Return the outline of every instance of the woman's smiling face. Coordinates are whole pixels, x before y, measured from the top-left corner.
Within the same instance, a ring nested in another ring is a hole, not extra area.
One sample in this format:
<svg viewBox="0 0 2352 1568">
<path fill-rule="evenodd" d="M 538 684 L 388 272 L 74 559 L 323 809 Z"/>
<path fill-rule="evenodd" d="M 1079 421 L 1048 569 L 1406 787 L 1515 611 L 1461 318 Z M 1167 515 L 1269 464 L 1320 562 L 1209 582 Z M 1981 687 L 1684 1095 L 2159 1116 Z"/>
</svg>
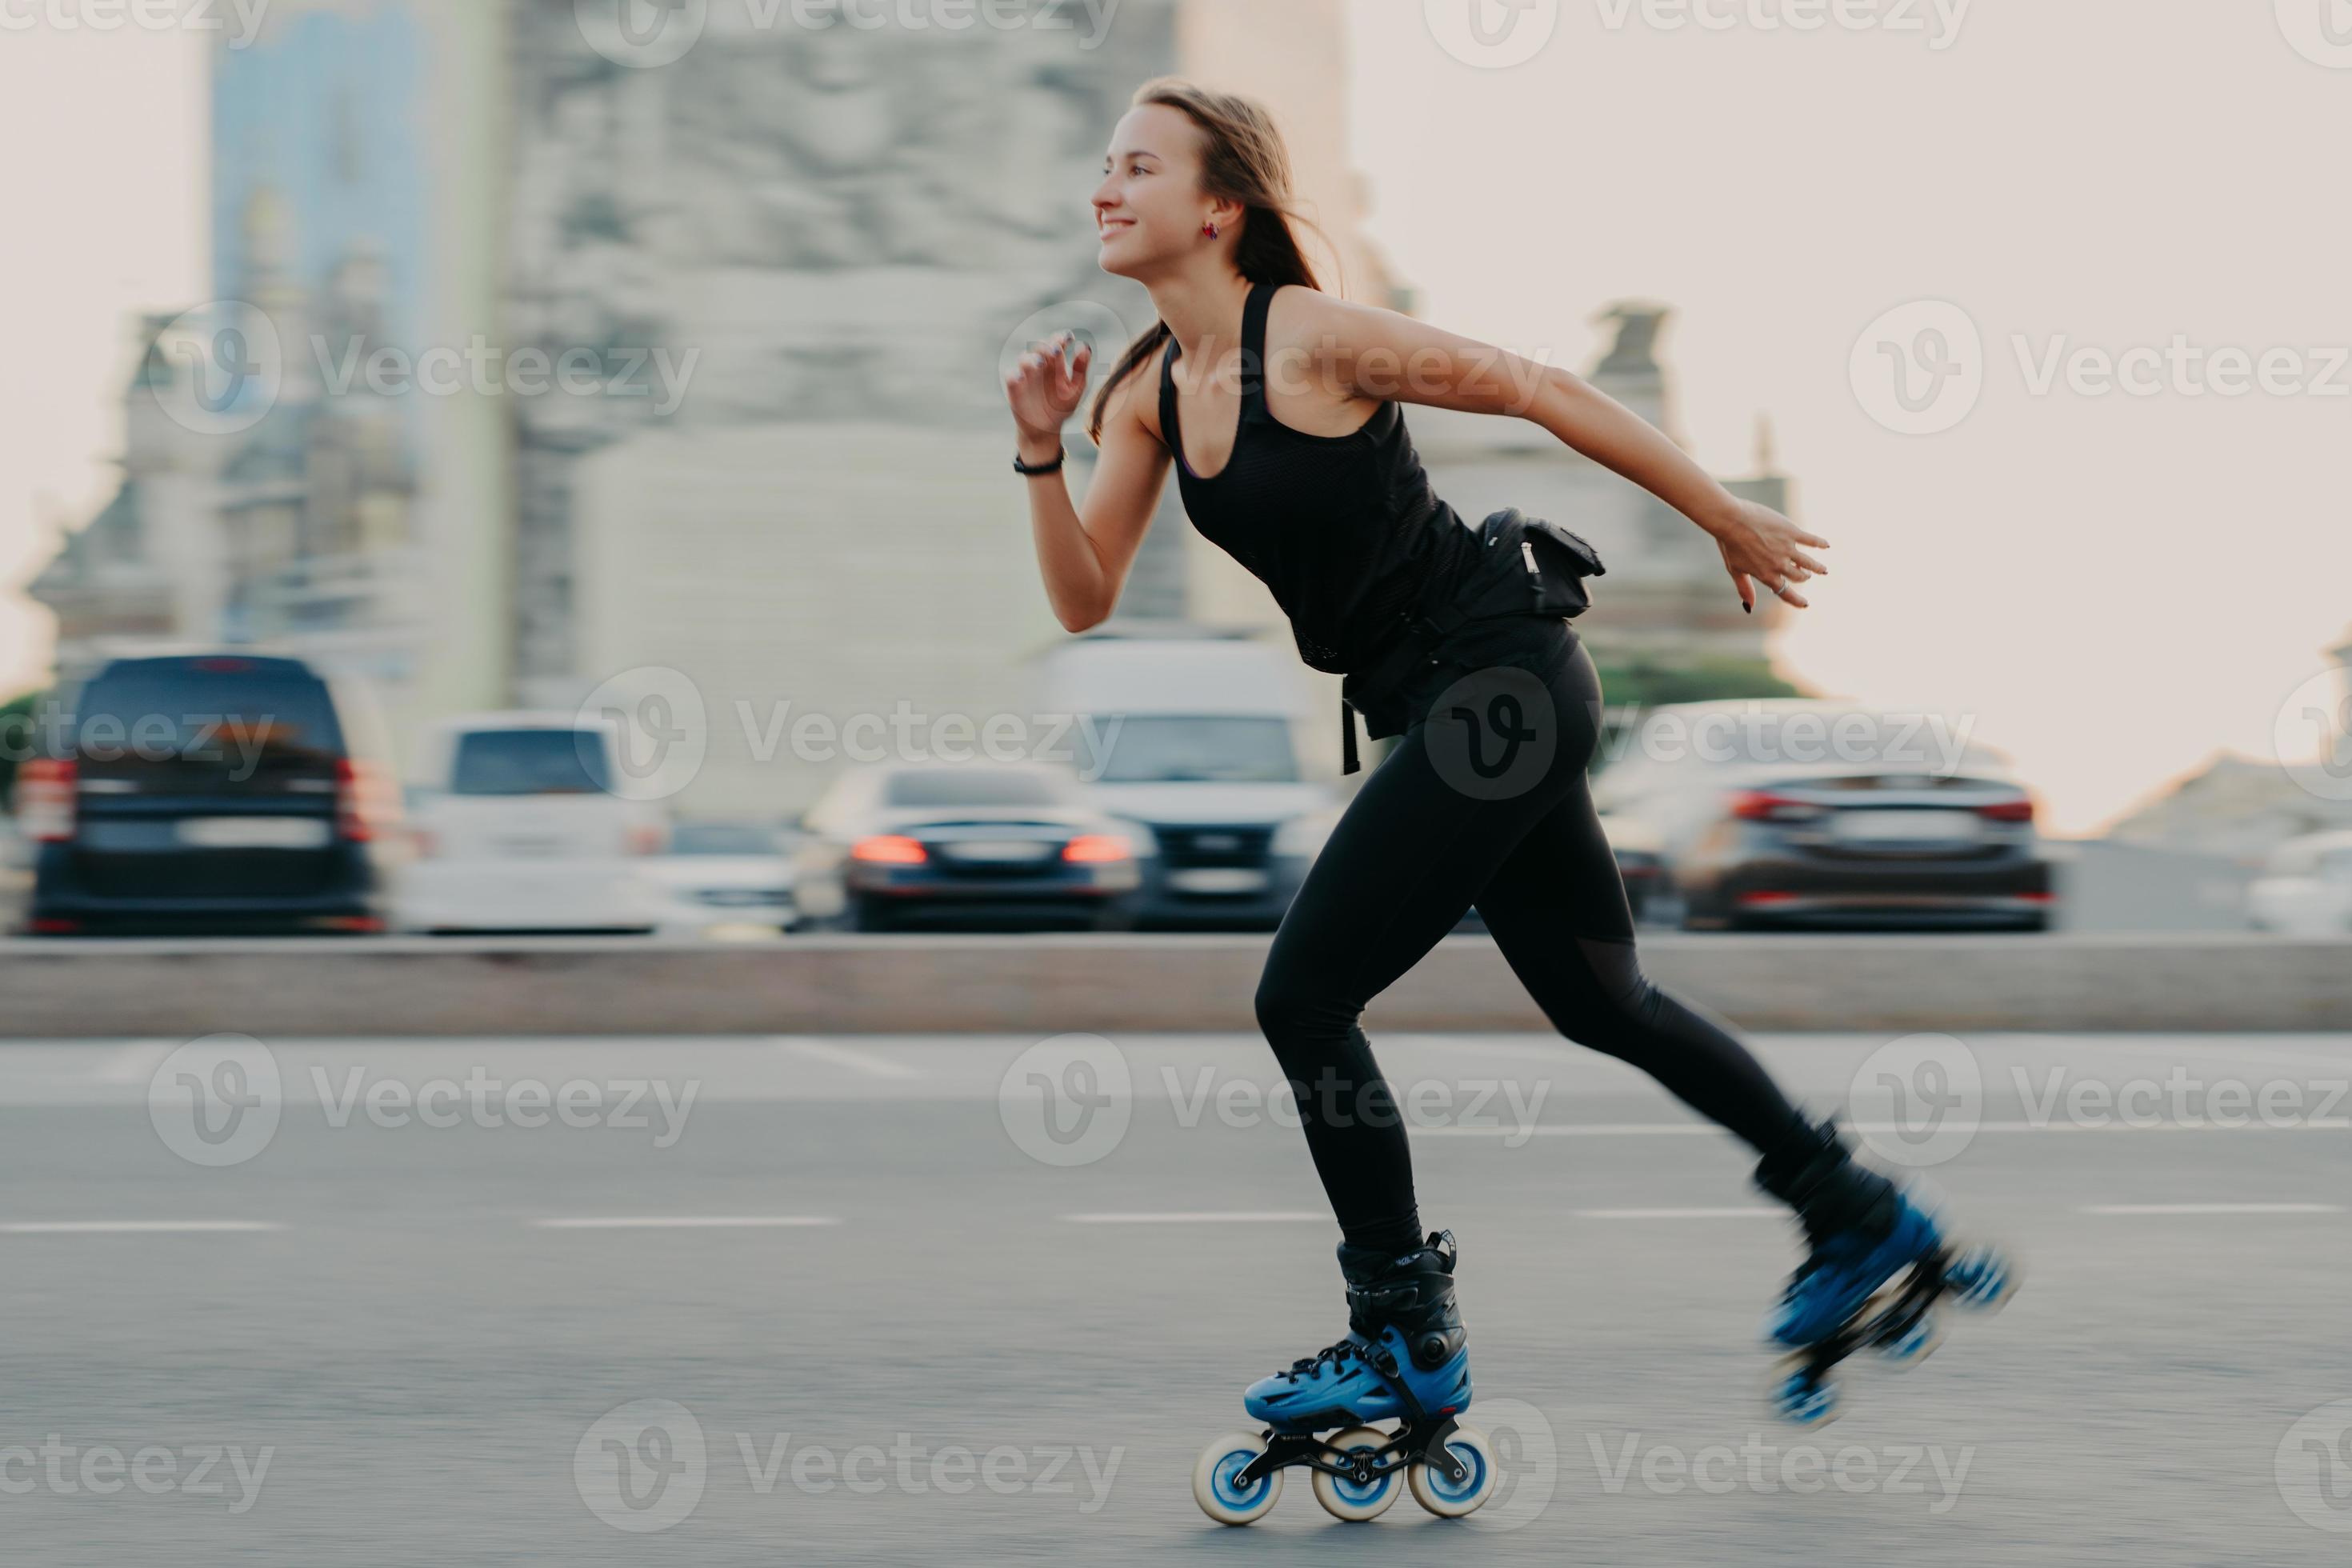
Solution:
<svg viewBox="0 0 2352 1568">
<path fill-rule="evenodd" d="M 1154 271 L 1156 264 L 1183 254 L 1196 240 L 1211 211 L 1199 188 L 1198 130 L 1182 112 L 1164 105 L 1148 104 L 1131 109 L 1116 126 L 1105 161 L 1103 177 L 1092 199 L 1097 220 L 1100 268 L 1116 275 L 1137 277 Z"/>
</svg>

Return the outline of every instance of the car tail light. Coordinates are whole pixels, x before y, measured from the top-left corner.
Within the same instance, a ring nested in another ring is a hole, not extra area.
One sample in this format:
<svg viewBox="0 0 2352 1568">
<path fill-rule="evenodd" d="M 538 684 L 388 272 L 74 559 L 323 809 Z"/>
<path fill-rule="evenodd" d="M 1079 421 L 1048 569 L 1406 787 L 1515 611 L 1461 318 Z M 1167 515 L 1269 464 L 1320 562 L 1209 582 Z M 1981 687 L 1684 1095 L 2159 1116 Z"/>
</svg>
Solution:
<svg viewBox="0 0 2352 1568">
<path fill-rule="evenodd" d="M 71 934 L 81 930 L 81 921 L 70 919 L 44 917 L 28 921 L 27 928 L 33 934 Z"/>
<path fill-rule="evenodd" d="M 2021 797 L 2015 800 L 1990 804 L 1977 808 L 1979 816 L 1990 820 L 2006 822 L 2032 822 L 2034 815 L 2033 804 L 2030 797 Z"/>
<path fill-rule="evenodd" d="M 33 759 L 22 763 L 18 773 L 16 799 L 20 831 L 27 840 L 45 842 L 68 841 L 74 834 L 78 763 L 72 760 Z"/>
<path fill-rule="evenodd" d="M 850 850 L 850 858 L 862 862 L 886 864 L 922 864 L 929 857 L 921 842 L 909 837 L 898 835 L 876 835 L 858 840 Z"/>
<path fill-rule="evenodd" d="M 666 826 L 657 822 L 636 822 L 629 825 L 625 833 L 625 852 L 633 855 L 658 855 L 666 849 L 669 837 Z"/>
<path fill-rule="evenodd" d="M 1753 820 L 1798 820 L 1820 816 L 1824 808 L 1813 803 L 1799 800 L 1765 790 L 1746 789 L 1736 792 L 1731 800 L 1729 809 L 1734 817 Z"/>
<path fill-rule="evenodd" d="M 394 794 L 387 778 L 375 764 L 341 757 L 336 763 L 336 788 L 338 831 L 344 839 L 356 842 L 372 841 L 396 818 Z"/>
<path fill-rule="evenodd" d="M 1745 906 L 1777 905 L 1790 902 L 1798 896 L 1790 891 L 1757 889 L 1739 893 L 1734 901 Z"/>
<path fill-rule="evenodd" d="M 1082 834 L 1071 839 L 1063 851 L 1063 859 L 1075 863 L 1099 863 L 1132 858 L 1132 847 L 1129 840 L 1121 836 L 1102 834 Z"/>
</svg>

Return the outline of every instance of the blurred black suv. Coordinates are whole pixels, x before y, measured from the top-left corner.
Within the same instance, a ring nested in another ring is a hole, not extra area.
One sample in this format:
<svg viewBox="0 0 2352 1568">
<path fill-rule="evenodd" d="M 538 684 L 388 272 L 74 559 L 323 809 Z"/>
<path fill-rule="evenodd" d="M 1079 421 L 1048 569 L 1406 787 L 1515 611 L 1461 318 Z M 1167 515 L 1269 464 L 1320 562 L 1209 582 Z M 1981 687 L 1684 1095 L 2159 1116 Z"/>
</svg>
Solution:
<svg viewBox="0 0 2352 1568">
<path fill-rule="evenodd" d="M 32 934 L 380 931 L 385 929 L 388 857 L 395 851 L 398 801 L 381 721 L 370 692 L 352 680 L 320 674 L 298 658 L 228 654 L 114 658 L 89 679 L 62 716 L 57 741 L 18 771 L 18 827 L 37 853 L 27 930 Z"/>
</svg>

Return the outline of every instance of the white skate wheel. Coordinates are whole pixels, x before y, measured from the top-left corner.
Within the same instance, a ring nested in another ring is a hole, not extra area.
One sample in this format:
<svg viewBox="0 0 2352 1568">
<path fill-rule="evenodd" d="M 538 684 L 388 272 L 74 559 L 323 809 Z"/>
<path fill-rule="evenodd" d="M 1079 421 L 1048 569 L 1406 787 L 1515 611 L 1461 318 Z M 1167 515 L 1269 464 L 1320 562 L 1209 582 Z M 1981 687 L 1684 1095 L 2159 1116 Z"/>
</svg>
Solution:
<svg viewBox="0 0 2352 1568">
<path fill-rule="evenodd" d="M 1499 1478 L 1491 1439 L 1477 1428 L 1458 1425 L 1444 1441 L 1444 1448 L 1469 1469 L 1468 1477 L 1458 1482 L 1424 1460 L 1411 1466 L 1407 1479 L 1415 1499 L 1429 1513 L 1446 1518 L 1459 1518 L 1473 1512 L 1490 1498 Z"/>
<path fill-rule="evenodd" d="M 1403 1488 L 1397 1466 L 1376 1474 L 1369 1483 L 1359 1483 L 1319 1469 L 1313 1471 L 1312 1486 L 1318 1502 L 1336 1518 L 1351 1523 L 1370 1521 L 1388 1510 Z M 1391 1442 L 1392 1435 L 1369 1426 L 1346 1430 L 1324 1440 L 1325 1447 L 1343 1454 L 1381 1449 Z"/>
<path fill-rule="evenodd" d="M 1272 1509 L 1280 1494 L 1284 1476 L 1279 1468 L 1244 1488 L 1235 1483 L 1234 1478 L 1250 1461 L 1267 1449 L 1267 1442 L 1260 1434 L 1233 1433 L 1211 1442 L 1198 1459 L 1193 1478 L 1193 1490 L 1196 1501 L 1204 1512 L 1223 1525 L 1242 1526 L 1255 1522 Z"/>
</svg>

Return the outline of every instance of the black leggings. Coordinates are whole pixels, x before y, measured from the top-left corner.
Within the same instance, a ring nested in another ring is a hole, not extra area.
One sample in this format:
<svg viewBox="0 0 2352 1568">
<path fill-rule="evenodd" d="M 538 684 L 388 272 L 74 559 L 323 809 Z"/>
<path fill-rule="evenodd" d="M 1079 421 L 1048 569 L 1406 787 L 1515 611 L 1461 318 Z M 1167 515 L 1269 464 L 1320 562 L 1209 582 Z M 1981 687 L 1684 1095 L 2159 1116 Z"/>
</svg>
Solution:
<svg viewBox="0 0 2352 1568">
<path fill-rule="evenodd" d="M 1310 869 L 1275 936 L 1255 999 L 1256 1016 L 1288 1079 L 1325 1191 L 1350 1243 L 1402 1251 L 1421 1240 L 1406 1131 L 1358 1020 L 1363 1006 L 1417 962 L 1475 903 L 1502 954 L 1552 1024 L 1567 1037 L 1638 1066 L 1687 1104 L 1767 1153 L 1785 1141 L 1799 1114 L 1761 1065 L 1718 1018 L 1650 984 L 1636 961 L 1632 916 L 1616 863 L 1591 802 L 1585 773 L 1597 746 L 1602 691 L 1589 653 L 1567 621 L 1513 616 L 1473 623 L 1450 636 L 1405 693 L 1415 721 L 1362 783 Z"/>
</svg>

